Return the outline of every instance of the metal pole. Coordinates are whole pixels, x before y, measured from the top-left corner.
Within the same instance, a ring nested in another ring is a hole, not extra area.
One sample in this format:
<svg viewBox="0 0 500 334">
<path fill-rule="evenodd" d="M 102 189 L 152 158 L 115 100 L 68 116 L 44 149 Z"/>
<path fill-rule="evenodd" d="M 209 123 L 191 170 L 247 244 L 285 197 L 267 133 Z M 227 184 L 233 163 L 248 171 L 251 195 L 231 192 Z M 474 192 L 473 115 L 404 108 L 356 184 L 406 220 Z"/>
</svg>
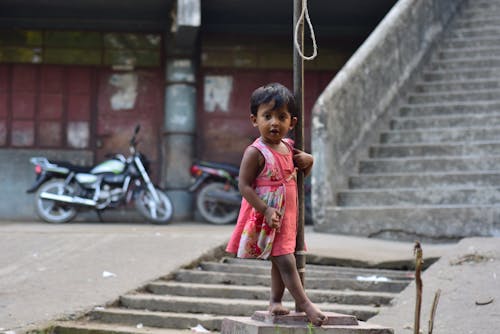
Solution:
<svg viewBox="0 0 500 334">
<path fill-rule="evenodd" d="M 297 101 L 298 113 L 298 122 L 295 131 L 295 147 L 304 151 L 304 96 L 303 98 L 304 85 L 303 81 L 304 75 L 304 61 L 293 43 L 293 92 Z M 300 172 L 297 179 L 298 193 L 298 200 L 299 212 L 297 230 L 295 255 L 297 267 L 303 287 L 305 283 L 305 267 L 306 261 L 304 235 L 305 208 L 304 201 L 304 174 Z M 294 0 L 293 25 L 294 39 L 299 38 L 298 43 L 301 49 L 303 55 L 304 33 L 304 22 L 300 23 L 298 36 L 295 36 L 295 28 L 299 19 L 302 9 L 302 0 Z"/>
</svg>

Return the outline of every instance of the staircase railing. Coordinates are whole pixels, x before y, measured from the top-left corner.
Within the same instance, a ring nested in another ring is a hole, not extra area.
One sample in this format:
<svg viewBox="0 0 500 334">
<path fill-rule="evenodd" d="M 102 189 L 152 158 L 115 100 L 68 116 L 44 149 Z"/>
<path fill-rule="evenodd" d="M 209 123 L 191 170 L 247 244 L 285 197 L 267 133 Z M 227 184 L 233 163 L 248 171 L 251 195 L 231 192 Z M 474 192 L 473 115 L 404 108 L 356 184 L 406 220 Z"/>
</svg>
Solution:
<svg viewBox="0 0 500 334">
<path fill-rule="evenodd" d="M 312 149 L 315 161 L 312 177 L 312 200 L 314 224 L 318 226 L 331 223 L 325 215 L 325 208 L 336 204 L 336 191 L 347 186 L 349 175 L 354 174 L 357 161 L 367 154 L 367 147 L 374 139 L 378 128 L 383 127 L 384 121 L 396 108 L 412 80 L 418 73 L 434 45 L 448 23 L 464 0 L 399 0 L 362 45 L 338 73 L 318 99 L 312 111 Z"/>
</svg>

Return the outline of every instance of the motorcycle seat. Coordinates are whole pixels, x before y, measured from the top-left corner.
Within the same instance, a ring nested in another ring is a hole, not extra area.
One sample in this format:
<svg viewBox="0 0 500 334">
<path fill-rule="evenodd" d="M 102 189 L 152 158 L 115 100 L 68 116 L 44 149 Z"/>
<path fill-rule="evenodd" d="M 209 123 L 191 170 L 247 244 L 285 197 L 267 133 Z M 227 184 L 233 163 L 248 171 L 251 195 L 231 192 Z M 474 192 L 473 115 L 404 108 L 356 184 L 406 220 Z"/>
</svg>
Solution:
<svg viewBox="0 0 500 334">
<path fill-rule="evenodd" d="M 71 171 L 75 172 L 76 173 L 90 173 L 93 167 L 91 166 L 81 166 L 77 165 L 64 161 L 54 161 L 50 160 L 50 163 L 56 164 L 56 165 L 67 168 Z"/>
<path fill-rule="evenodd" d="M 223 163 L 213 162 L 201 161 L 198 163 L 202 166 L 219 169 L 222 169 L 226 171 L 232 176 L 238 176 L 239 174 L 239 167 L 228 163 Z"/>
</svg>

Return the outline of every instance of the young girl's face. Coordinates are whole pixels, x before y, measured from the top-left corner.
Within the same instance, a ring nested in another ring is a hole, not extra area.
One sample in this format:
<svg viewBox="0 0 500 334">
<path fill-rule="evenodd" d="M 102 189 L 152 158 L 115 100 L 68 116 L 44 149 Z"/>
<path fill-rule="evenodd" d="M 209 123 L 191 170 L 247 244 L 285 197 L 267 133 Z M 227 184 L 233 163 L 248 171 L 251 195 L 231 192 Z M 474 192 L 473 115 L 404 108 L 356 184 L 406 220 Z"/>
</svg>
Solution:
<svg viewBox="0 0 500 334">
<path fill-rule="evenodd" d="M 251 115 L 251 120 L 254 126 L 257 127 L 264 141 L 270 144 L 278 144 L 297 123 L 297 118 L 291 116 L 286 105 L 284 105 L 277 109 L 273 109 L 275 103 L 274 99 L 268 103 L 259 105 L 256 116 Z"/>
</svg>

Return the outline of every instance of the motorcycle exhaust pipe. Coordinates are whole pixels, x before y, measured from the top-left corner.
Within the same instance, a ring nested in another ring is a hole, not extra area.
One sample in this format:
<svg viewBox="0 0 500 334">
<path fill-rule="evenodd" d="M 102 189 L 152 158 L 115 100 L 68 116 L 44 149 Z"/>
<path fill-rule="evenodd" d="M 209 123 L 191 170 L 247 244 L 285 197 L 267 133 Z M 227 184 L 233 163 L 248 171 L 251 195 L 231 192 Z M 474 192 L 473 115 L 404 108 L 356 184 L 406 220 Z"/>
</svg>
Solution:
<svg viewBox="0 0 500 334">
<path fill-rule="evenodd" d="M 238 206 L 241 202 L 241 197 L 239 193 L 232 192 L 218 191 L 211 191 L 206 194 L 211 197 L 211 198 L 226 204 Z"/>
<path fill-rule="evenodd" d="M 96 206 L 97 204 L 96 202 L 92 200 L 79 197 L 75 197 L 64 195 L 60 195 L 46 192 L 42 192 L 39 197 L 42 199 L 51 200 L 58 202 L 60 202 L 79 205 L 90 206 Z"/>
</svg>

